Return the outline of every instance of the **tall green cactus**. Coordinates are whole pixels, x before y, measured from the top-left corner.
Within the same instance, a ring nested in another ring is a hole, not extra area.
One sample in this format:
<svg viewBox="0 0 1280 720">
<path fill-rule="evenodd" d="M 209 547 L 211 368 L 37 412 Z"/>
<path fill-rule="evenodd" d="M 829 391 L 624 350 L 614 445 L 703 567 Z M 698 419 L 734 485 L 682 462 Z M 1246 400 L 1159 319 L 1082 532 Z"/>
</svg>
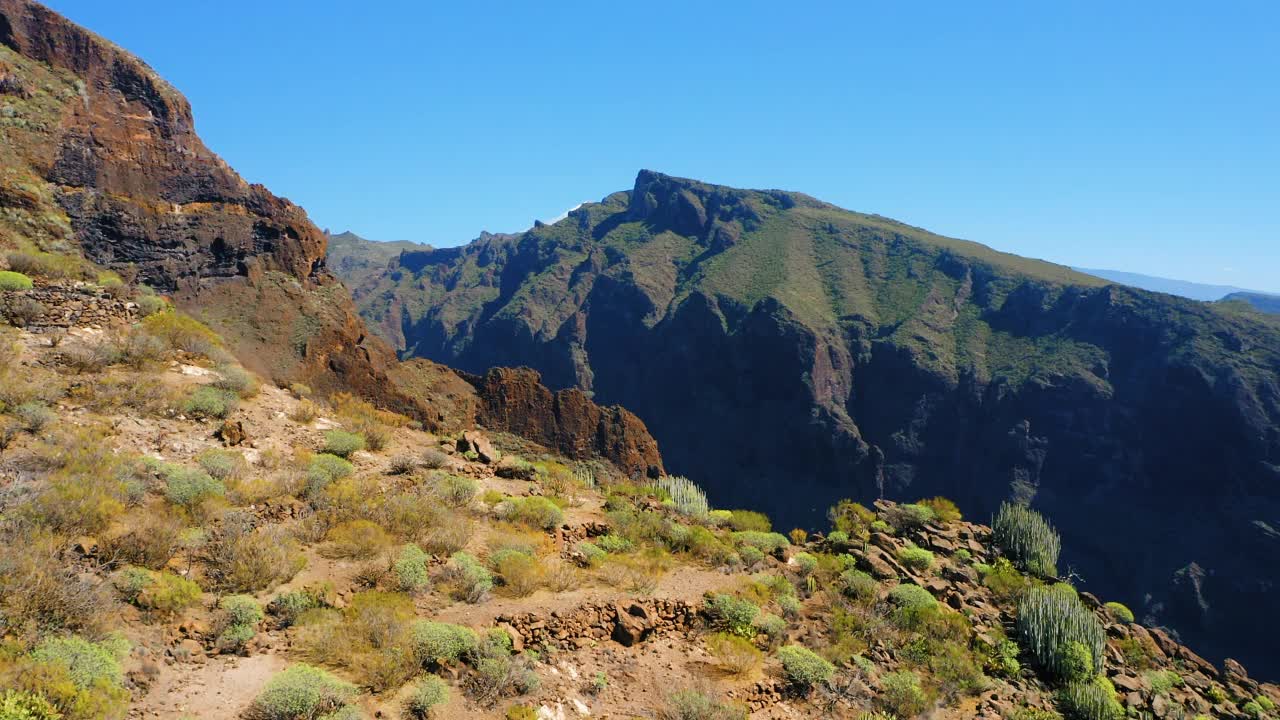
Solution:
<svg viewBox="0 0 1280 720">
<path fill-rule="evenodd" d="M 705 515 L 711 510 L 704 491 L 697 485 L 683 476 L 663 476 L 652 482 L 653 486 L 664 490 L 670 497 L 676 509 L 681 513 L 688 516 L 699 517 Z"/>
<path fill-rule="evenodd" d="M 1032 588 L 1025 594 L 1018 607 L 1017 627 L 1022 644 L 1029 649 L 1041 667 L 1057 678 L 1070 681 L 1079 681 L 1102 672 L 1105 647 L 1105 632 L 1095 615 L 1085 607 L 1071 588 L 1064 586 Z"/>
<path fill-rule="evenodd" d="M 1002 503 L 993 523 L 994 538 L 998 547 L 1012 558 L 1014 562 L 1027 571 L 1046 577 L 1056 576 L 1058 558 L 1061 548 L 1060 536 L 1038 512 L 1020 504 Z"/>
</svg>

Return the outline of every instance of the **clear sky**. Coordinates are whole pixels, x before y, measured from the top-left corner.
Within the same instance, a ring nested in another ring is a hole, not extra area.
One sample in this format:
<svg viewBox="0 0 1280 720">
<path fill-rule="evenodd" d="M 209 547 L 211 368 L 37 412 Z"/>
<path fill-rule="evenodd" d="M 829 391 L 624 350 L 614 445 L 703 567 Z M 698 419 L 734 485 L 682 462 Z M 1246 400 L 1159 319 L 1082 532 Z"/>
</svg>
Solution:
<svg viewBox="0 0 1280 720">
<path fill-rule="evenodd" d="M 630 186 L 640 167 L 735 186 L 795 189 L 854 210 L 884 214 L 931 230 L 1058 262 L 1280 291 L 1280 3 L 1274 2 L 800 2 L 493 2 L 274 0 L 49 0 L 49 5 L 138 54 L 189 96 L 204 140 L 244 175 L 305 206 L 319 225 L 376 239 L 409 239 L 445 246 L 465 242 L 482 231 L 518 231 L 575 205 Z"/>
</svg>

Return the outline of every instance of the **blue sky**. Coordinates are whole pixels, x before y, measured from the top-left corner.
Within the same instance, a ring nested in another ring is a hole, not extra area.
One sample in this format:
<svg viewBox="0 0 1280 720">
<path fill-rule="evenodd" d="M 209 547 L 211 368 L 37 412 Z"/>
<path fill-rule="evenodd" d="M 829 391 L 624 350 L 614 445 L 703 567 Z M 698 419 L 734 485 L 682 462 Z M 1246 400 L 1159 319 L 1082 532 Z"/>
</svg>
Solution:
<svg viewBox="0 0 1280 720">
<path fill-rule="evenodd" d="M 319 225 L 379 239 L 411 239 L 443 246 L 463 243 L 482 231 L 514 231 L 630 185 L 640 167 L 736 186 L 796 189 L 854 210 L 875 212 L 1022 255 L 1280 292 L 1280 2 L 873 2 L 708 2 L 582 3 L 245 1 L 49 0 L 49 5 L 138 54 L 187 94 L 204 140 L 244 175 L 305 206 Z"/>
</svg>

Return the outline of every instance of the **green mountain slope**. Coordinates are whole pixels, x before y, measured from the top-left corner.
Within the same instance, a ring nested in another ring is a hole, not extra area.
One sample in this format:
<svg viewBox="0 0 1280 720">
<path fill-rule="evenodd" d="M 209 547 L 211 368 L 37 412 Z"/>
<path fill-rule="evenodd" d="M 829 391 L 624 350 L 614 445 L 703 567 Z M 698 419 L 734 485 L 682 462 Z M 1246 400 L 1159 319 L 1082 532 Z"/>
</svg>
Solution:
<svg viewBox="0 0 1280 720">
<path fill-rule="evenodd" d="M 1009 496 L 1030 501 L 1056 518 L 1071 541 L 1072 562 L 1098 591 L 1145 606 L 1153 619 L 1173 625 L 1217 655 L 1230 654 L 1266 665 L 1268 637 L 1239 626 L 1244 608 L 1277 607 L 1274 579 L 1256 571 L 1280 562 L 1280 324 L 1227 304 L 1213 305 L 1112 285 L 1064 267 L 1017 257 L 876 216 L 848 212 L 798 193 L 731 189 L 645 171 L 632 189 L 581 207 L 562 221 L 513 236 L 485 236 L 460 249 L 401 252 L 397 267 L 356 287 L 357 304 L 408 355 L 430 358 L 475 372 L 494 365 L 531 365 L 553 387 L 578 387 L 637 412 L 659 440 L 668 468 L 701 481 L 718 503 L 765 507 L 786 525 L 820 526 L 825 508 L 841 497 L 906 499 L 944 493 L 980 518 Z"/>
</svg>

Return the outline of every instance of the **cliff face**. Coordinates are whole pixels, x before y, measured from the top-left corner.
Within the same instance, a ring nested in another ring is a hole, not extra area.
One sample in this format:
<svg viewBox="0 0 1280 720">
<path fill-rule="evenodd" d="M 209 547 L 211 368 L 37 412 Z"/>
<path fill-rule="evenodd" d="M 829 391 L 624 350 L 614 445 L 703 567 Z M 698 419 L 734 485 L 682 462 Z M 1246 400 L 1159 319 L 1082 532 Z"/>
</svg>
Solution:
<svg viewBox="0 0 1280 720">
<path fill-rule="evenodd" d="M 143 62 L 48 9 L 27 0 L 0 0 L 0 181 L 0 249 L 54 258 L 83 258 L 171 295 L 180 307 L 207 322 L 227 340 L 245 365 L 278 382 L 302 380 L 322 391 L 351 391 L 442 429 L 475 424 L 477 407 L 488 408 L 508 425 L 542 437 L 535 418 L 521 418 L 516 410 L 501 411 L 500 401 L 465 396 L 476 391 L 445 368 L 400 367 L 388 344 L 368 333 L 345 288 L 325 267 L 327 239 L 300 208 L 243 179 L 200 142 L 188 101 Z M 548 437 L 564 450 L 631 463 L 654 461 L 656 453 L 636 455 L 634 447 L 652 448 L 654 442 L 639 422 L 625 422 L 596 440 L 596 425 L 618 413 L 586 402 L 558 410 L 556 430 Z"/>
<path fill-rule="evenodd" d="M 824 509 L 840 497 L 911 499 L 944 493 L 973 516 L 984 517 L 1009 496 L 1027 499 L 1055 519 L 1074 554 L 1066 558 L 1092 589 L 1144 608 L 1150 621 L 1169 624 L 1217 657 L 1230 653 L 1274 673 L 1276 631 L 1248 621 L 1260 608 L 1280 610 L 1273 574 L 1259 569 L 1280 566 L 1280 328 L 1254 314 L 1113 286 L 1066 268 L 1011 256 L 878 217 L 855 214 L 795 193 L 736 190 L 642 171 L 633 189 L 582 207 L 562 222 L 515 236 L 486 236 L 458 250 L 408 252 L 380 278 L 364 277 L 356 293 L 363 313 L 397 323 L 403 352 L 478 372 L 495 365 L 529 365 L 552 387 L 580 389 L 633 410 L 659 439 L 669 469 L 700 481 L 718 504 L 765 508 L 783 525 L 822 526 Z"/>
</svg>

